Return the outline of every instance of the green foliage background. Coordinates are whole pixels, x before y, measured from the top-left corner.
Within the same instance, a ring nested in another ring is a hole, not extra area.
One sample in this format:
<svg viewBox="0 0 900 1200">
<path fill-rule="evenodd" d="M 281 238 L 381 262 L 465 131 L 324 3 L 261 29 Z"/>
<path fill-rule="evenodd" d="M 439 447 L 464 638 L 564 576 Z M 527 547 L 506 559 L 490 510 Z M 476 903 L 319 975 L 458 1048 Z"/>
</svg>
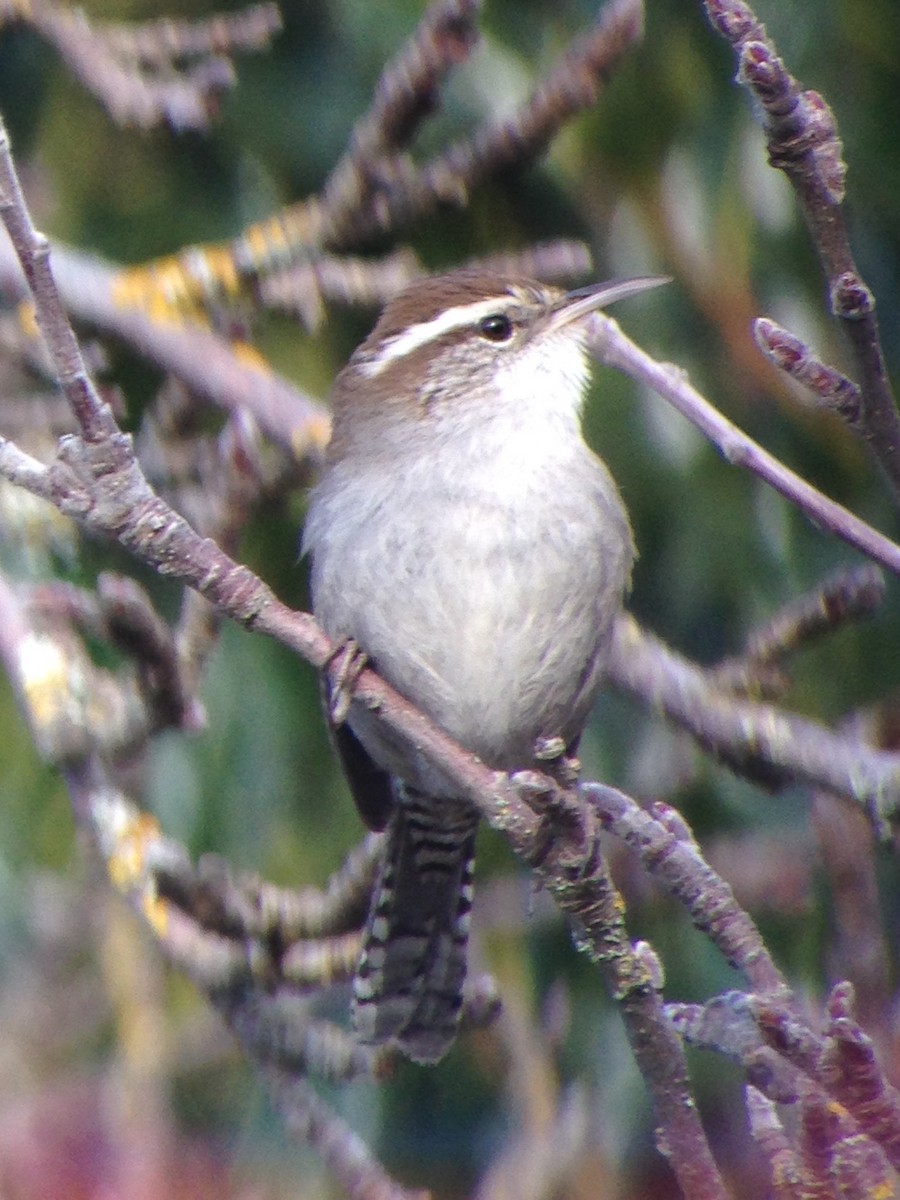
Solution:
<svg viewBox="0 0 900 1200">
<path fill-rule="evenodd" d="M 768 313 L 808 337 L 825 359 L 847 364 L 837 332 L 824 315 L 823 284 L 786 182 L 765 166 L 763 139 L 744 93 L 735 87 L 732 51 L 707 26 L 699 0 L 648 0 L 646 38 L 592 110 L 567 129 L 538 165 L 502 176 L 478 193 L 468 211 L 440 213 L 408 234 L 424 262 L 436 270 L 493 250 L 561 236 L 584 237 L 593 247 L 598 277 L 670 270 L 674 286 L 616 311 L 621 322 L 652 354 L 679 363 L 724 411 L 800 473 L 890 535 L 899 532 L 887 490 L 863 449 L 835 419 L 804 409 L 754 358 L 746 317 Z M 287 0 L 284 31 L 271 53 L 239 59 L 239 82 L 208 135 L 119 130 L 45 45 L 27 29 L 0 33 L 0 102 L 40 225 L 52 236 L 126 264 L 237 233 L 247 223 L 320 187 L 387 60 L 413 28 L 423 5 L 381 0 Z M 747 630 L 855 553 L 816 530 L 751 478 L 727 466 L 694 430 L 625 380 L 597 370 L 587 416 L 587 436 L 609 461 L 631 511 L 640 552 L 631 608 L 650 628 L 702 662 L 739 650 Z M 359 825 L 325 741 L 313 672 L 274 646 L 228 628 L 204 686 L 209 728 L 193 742 L 167 735 L 155 746 L 145 775 L 147 800 L 173 836 L 286 884 L 323 881 L 360 834 Z M 0 753 L 0 1013 L 17 1051 L 8 1070 L 0 1032 L 0 1107 L 19 1104 L 22 1088 L 58 1093 L 111 1070 L 122 1050 L 122 1001 L 84 981 L 117 976 L 106 955 L 111 918 L 94 889 L 81 944 L 68 955 L 41 924 L 43 912 L 74 905 L 83 883 L 62 783 L 35 756 L 11 697 L 3 693 Z M 839 118 L 849 165 L 848 204 L 858 262 L 878 298 L 890 368 L 897 374 L 900 241 L 900 27 L 892 0 L 761 0 L 756 4 L 794 75 L 825 94 Z M 730 839 L 753 855 L 758 833 L 793 844 L 812 864 L 800 896 L 753 912 L 799 987 L 820 995 L 828 977 L 829 909 L 815 860 L 806 794 L 770 796 L 708 764 L 695 771 L 655 718 L 618 696 L 604 697 L 585 747 L 586 774 L 677 801 L 702 836 Z M 622 1194 L 665 1194 L 649 1144 L 650 1119 L 614 1014 L 589 964 L 579 960 L 558 920 L 546 914 L 529 927 L 494 928 L 486 944 L 493 967 L 529 1008 L 547 1003 L 560 977 L 568 985 L 572 1019 L 558 1055 L 560 1076 L 596 1087 L 605 1152 L 632 1181 Z M 355 1088 L 336 1101 L 403 1177 L 449 1194 L 464 1192 L 501 1144 L 509 1122 L 496 1063 L 466 1041 L 432 1073 L 406 1067 L 387 1089 Z M 214 1049 L 165 1070 L 179 1135 L 203 1151 L 238 1193 L 241 1180 L 263 1180 L 266 1195 L 290 1194 L 301 1172 L 310 1196 L 320 1185 L 316 1164 L 292 1153 L 240 1062 L 211 1035 Z M 508 105 L 594 16 L 588 0 L 487 0 L 484 45 L 447 89 L 446 105 L 420 140 L 425 149 L 467 129 L 494 106 Z M 881 615 L 801 656 L 790 704 L 826 722 L 892 696 L 900 679 L 900 604 L 893 580 Z M 719 959 L 656 892 L 635 886 L 628 894 L 634 933 L 652 939 L 666 963 L 670 998 L 699 999 L 734 983 Z M 257 326 L 258 343 L 283 372 L 320 396 L 374 314 L 334 312 L 314 339 L 285 318 L 267 317 Z M 242 555 L 291 603 L 306 604 L 304 569 L 296 558 L 303 497 L 293 497 L 253 522 Z M 735 1071 L 718 1061 L 696 1058 L 698 1084 L 724 1164 L 743 1179 L 747 1158 Z M 203 0 L 135 3 L 90 0 L 90 17 L 202 16 L 213 10 Z M 166 1054 L 181 1049 L 203 1017 L 185 986 L 155 979 L 178 1033 L 166 1032 Z M 114 366 L 137 416 L 159 380 L 120 348 Z M 94 1019 L 61 1028 L 55 990 L 85 986 Z M 46 980 L 50 1041 L 22 997 L 25 977 Z M 486 835 L 480 862 L 484 879 L 517 872 L 504 848 Z M 896 915 L 897 868 L 884 856 L 886 927 Z M 93 549 L 68 575 L 86 580 L 104 553 Z"/>
</svg>

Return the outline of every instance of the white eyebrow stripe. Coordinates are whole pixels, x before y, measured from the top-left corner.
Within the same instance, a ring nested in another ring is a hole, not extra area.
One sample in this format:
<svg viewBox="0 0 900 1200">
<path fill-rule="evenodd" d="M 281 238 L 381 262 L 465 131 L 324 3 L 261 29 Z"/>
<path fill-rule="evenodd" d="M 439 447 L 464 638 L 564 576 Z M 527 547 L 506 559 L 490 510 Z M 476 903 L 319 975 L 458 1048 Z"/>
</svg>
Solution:
<svg viewBox="0 0 900 1200">
<path fill-rule="evenodd" d="M 420 347 L 448 332 L 474 323 L 481 318 L 509 307 L 515 299 L 507 293 L 462 305 L 450 307 L 429 320 L 413 325 L 384 343 L 377 357 L 364 364 L 363 371 L 372 378 L 379 373 L 390 363 L 411 353 Z"/>
</svg>

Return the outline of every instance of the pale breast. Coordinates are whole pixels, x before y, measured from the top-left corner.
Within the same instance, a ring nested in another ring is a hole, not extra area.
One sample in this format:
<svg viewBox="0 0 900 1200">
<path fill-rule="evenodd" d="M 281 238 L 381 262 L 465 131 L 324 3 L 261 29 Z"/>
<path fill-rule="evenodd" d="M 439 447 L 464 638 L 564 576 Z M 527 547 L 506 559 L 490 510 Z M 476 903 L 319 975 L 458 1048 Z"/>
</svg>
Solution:
<svg viewBox="0 0 900 1200">
<path fill-rule="evenodd" d="M 569 740 L 580 731 L 600 678 L 610 622 L 620 606 L 630 573 L 632 550 L 628 521 L 614 485 L 602 464 L 583 446 L 564 463 L 543 462 L 540 475 L 525 475 L 516 489 L 481 486 L 474 479 L 439 479 L 426 472 L 399 472 L 392 481 L 326 478 L 313 497 L 304 543 L 313 553 L 314 610 L 332 637 L 354 637 L 388 681 L 459 741 L 491 765 L 502 769 L 528 765 L 536 736 L 560 735 Z M 399 770 L 396 754 L 372 719 L 350 720 L 372 754 L 391 769 Z"/>
</svg>

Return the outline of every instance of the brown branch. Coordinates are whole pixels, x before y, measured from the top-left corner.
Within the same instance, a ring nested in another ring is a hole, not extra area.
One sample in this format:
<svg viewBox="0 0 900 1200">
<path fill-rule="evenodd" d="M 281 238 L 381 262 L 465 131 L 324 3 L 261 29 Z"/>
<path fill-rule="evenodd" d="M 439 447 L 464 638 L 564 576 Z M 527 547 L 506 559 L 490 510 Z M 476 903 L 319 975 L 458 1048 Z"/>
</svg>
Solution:
<svg viewBox="0 0 900 1200">
<path fill-rule="evenodd" d="M 891 941 L 884 926 L 879 891 L 879 861 L 872 829 L 861 813 L 850 808 L 828 793 L 819 792 L 814 795 L 811 816 L 822 874 L 828 889 L 831 931 L 829 961 L 830 976 L 851 981 L 856 997 L 856 1006 L 869 1033 L 876 1037 L 880 1046 L 890 1048 L 894 1039 Z M 867 733 L 863 720 L 854 720 L 847 729 L 863 740 Z"/>
<path fill-rule="evenodd" d="M 643 0 L 611 0 L 601 12 L 594 28 L 574 41 L 555 67 L 539 82 L 528 99 L 507 118 L 490 119 L 470 136 L 457 142 L 421 169 L 404 167 L 394 172 L 369 210 L 360 214 L 353 229 L 353 241 L 425 214 L 440 202 L 465 203 L 473 188 L 489 176 L 537 157 L 557 132 L 578 113 L 594 104 L 604 85 L 629 50 L 641 39 L 643 32 Z M 332 247 L 342 243 L 333 235 L 326 215 L 324 240 Z"/>
<path fill-rule="evenodd" d="M 753 325 L 754 338 L 758 347 L 773 365 L 806 388 L 814 405 L 836 412 L 850 428 L 858 432 L 860 427 L 861 397 L 858 386 L 834 368 L 820 361 L 802 340 L 767 318 L 758 318 Z"/>
<path fill-rule="evenodd" d="M 819 1063 L 820 1078 L 827 1089 L 852 1115 L 866 1135 L 878 1144 L 895 1170 L 900 1170 L 900 1091 L 889 1083 L 877 1061 L 871 1040 L 860 1027 L 853 1012 L 854 996 L 852 987 L 845 983 L 834 987 L 828 1002 L 828 1024 L 825 1030 L 825 1040 Z"/>
<path fill-rule="evenodd" d="M 378 259 L 323 254 L 304 262 L 300 262 L 264 275 L 259 279 L 257 288 L 260 299 L 264 305 L 297 313 L 309 330 L 316 330 L 323 320 L 325 299 L 344 304 L 359 304 L 380 307 L 389 298 L 423 273 L 423 268 L 412 250 L 405 248 Z"/>
<path fill-rule="evenodd" d="M 271 1072 L 268 1076 L 270 1092 L 289 1129 L 297 1136 L 313 1146 L 332 1170 L 351 1200 L 428 1200 L 429 1192 L 411 1191 L 402 1187 L 389 1177 L 372 1157 L 362 1140 L 335 1114 L 331 1111 L 305 1082 L 282 1072 Z"/>
<path fill-rule="evenodd" d="M 255 51 L 268 49 L 274 35 L 280 31 L 282 23 L 277 3 L 256 3 L 235 12 L 215 14 L 208 18 L 188 21 L 170 17 L 142 22 L 102 25 L 102 36 L 116 54 L 144 63 L 164 65 L 182 59 L 234 51 Z"/>
<path fill-rule="evenodd" d="M 331 173 L 322 190 L 320 202 L 323 219 L 322 241 L 335 246 L 357 237 L 357 224 L 363 214 L 372 215 L 381 205 L 382 176 L 394 152 L 408 142 L 421 122 L 436 106 L 438 89 L 446 73 L 468 56 L 478 37 L 476 19 L 482 0 L 433 0 L 411 39 L 385 69 L 376 86 L 372 106 L 351 132 L 348 150 Z"/>
<path fill-rule="evenodd" d="M 788 1137 L 778 1115 L 775 1103 L 752 1086 L 748 1086 L 745 1094 L 751 1134 L 767 1162 L 772 1183 L 774 1200 L 809 1200 L 809 1195 L 799 1154 Z"/>
<path fill-rule="evenodd" d="M 258 294 L 264 304 L 296 312 L 310 329 L 315 329 L 322 320 L 325 299 L 344 304 L 379 306 L 426 271 L 410 248 L 405 248 L 378 259 L 323 254 L 303 263 L 298 263 L 264 276 L 258 281 Z M 583 242 L 560 239 L 513 250 L 499 252 L 470 260 L 463 265 L 512 274 L 519 274 L 548 281 L 568 281 L 590 273 L 592 263 L 589 249 Z"/>
<path fill-rule="evenodd" d="M 796 193 L 826 278 L 832 313 L 839 319 L 852 347 L 860 381 L 861 405 L 860 424 L 872 450 L 895 490 L 900 492 L 900 419 L 885 367 L 873 297 L 861 277 L 854 261 L 843 213 L 845 163 L 833 113 L 819 92 L 803 91 L 784 66 L 771 39 L 746 0 L 704 0 L 711 25 L 733 45 L 739 61 L 738 81 L 751 92 L 761 107 L 768 140 L 770 163 L 786 173 Z"/>
<path fill-rule="evenodd" d="M 712 998 L 703 1004 L 670 1003 L 666 1007 L 667 1016 L 688 1044 L 721 1053 L 741 1065 L 749 1082 L 770 1100 L 783 1104 L 796 1103 L 806 1083 L 796 1066 L 780 1056 L 776 1050 L 766 1044 L 755 1020 L 752 998 L 743 992 L 734 990 Z"/>
<path fill-rule="evenodd" d="M 745 647 L 740 655 L 719 662 L 710 672 L 710 679 L 720 686 L 749 694 L 763 690 L 769 693 L 768 685 L 778 676 L 777 691 L 784 690 L 787 681 L 782 678 L 781 665 L 784 659 L 803 647 L 846 624 L 870 618 L 883 601 L 885 586 L 882 573 L 874 566 L 864 565 L 860 567 L 841 569 L 809 592 L 792 600 L 761 627 L 751 632 L 745 640 Z"/>
<path fill-rule="evenodd" d="M 185 859 L 173 859 L 156 870 L 156 885 L 162 895 L 188 914 L 205 929 L 226 936 L 240 938 L 276 939 L 285 947 L 302 940 L 331 938 L 359 928 L 365 916 L 379 855 L 380 838 L 370 834 L 346 859 L 343 865 L 329 880 L 324 890 L 316 888 L 282 889 L 249 875 L 234 879 L 227 863 L 215 857 L 205 856 L 195 867 Z"/>
<path fill-rule="evenodd" d="M 89 754 L 79 762 L 71 760 L 62 768 L 79 824 L 98 851 L 113 885 L 149 924 L 163 953 L 204 993 L 226 1021 L 254 1063 L 312 1073 L 337 1081 L 367 1075 L 382 1069 L 385 1055 L 358 1045 L 345 1031 L 317 1017 L 306 1007 L 305 999 L 334 982 L 326 949 L 319 961 L 327 968 L 315 977 L 309 968 L 301 981 L 282 969 L 281 961 L 296 944 L 288 940 L 290 931 L 270 922 L 261 927 L 249 884 L 240 894 L 219 873 L 214 882 L 207 871 L 193 869 L 181 845 L 163 836 L 153 819 L 133 806 L 109 781 L 108 770 L 97 756 Z"/>
<path fill-rule="evenodd" d="M 684 906 L 697 928 L 706 934 L 730 964 L 743 973 L 753 992 L 789 996 L 787 985 L 767 950 L 755 924 L 738 905 L 730 887 L 705 861 L 687 826 L 675 809 L 663 804 L 655 804 L 653 812 L 645 811 L 624 793 L 610 787 L 592 783 L 582 785 L 581 793 L 598 815 L 604 827 L 639 854 L 649 875 Z"/>
<path fill-rule="evenodd" d="M 594 269 L 589 247 L 585 243 L 568 239 L 559 239 L 544 243 L 539 243 L 517 250 L 508 250 L 496 252 L 471 260 L 463 265 L 514 275 L 522 275 L 550 282 L 565 284 L 588 275 Z"/>
</svg>

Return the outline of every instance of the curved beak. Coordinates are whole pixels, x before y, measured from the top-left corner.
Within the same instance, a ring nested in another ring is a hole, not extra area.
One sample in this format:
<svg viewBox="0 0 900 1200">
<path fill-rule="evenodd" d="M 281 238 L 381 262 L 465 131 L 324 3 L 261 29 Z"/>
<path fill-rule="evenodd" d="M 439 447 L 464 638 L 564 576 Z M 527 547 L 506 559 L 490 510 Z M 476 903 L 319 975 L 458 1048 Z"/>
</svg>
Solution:
<svg viewBox="0 0 900 1200">
<path fill-rule="evenodd" d="M 554 330 L 614 302 L 672 282 L 672 278 L 668 276 L 646 276 L 591 285 L 567 293 L 554 305 L 549 318 L 549 329 Z"/>
</svg>

